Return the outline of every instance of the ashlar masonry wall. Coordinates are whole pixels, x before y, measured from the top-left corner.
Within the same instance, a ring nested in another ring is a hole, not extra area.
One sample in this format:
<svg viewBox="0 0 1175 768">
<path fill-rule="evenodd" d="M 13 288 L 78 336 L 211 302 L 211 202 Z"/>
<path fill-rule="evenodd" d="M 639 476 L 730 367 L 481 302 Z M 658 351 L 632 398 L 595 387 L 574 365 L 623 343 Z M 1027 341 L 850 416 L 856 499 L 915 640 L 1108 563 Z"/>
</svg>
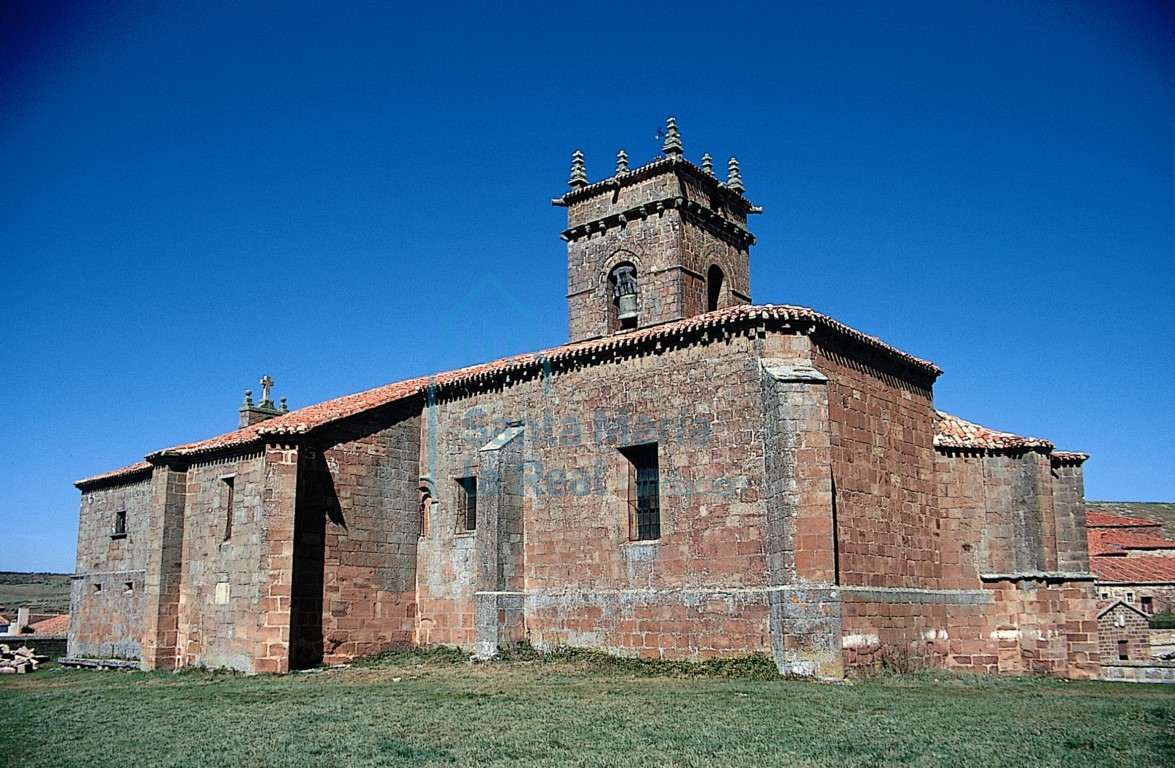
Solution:
<svg viewBox="0 0 1175 768">
<path fill-rule="evenodd" d="M 152 526 L 152 480 L 149 471 L 119 483 L 83 490 L 80 515 L 76 573 L 71 583 L 71 613 L 68 655 L 72 657 L 137 660 L 141 658 L 144 627 L 144 598 L 145 576 L 151 552 L 157 544 Z M 125 533 L 116 533 L 115 522 L 119 513 L 125 514 Z"/>
<path fill-rule="evenodd" d="M 177 656 L 181 665 L 265 672 L 256 667 L 259 623 L 264 618 L 263 602 L 271 575 L 262 565 L 270 522 L 262 508 L 266 492 L 264 454 L 255 451 L 247 455 L 215 459 L 191 465 L 188 470 L 179 611 Z"/>
<path fill-rule="evenodd" d="M 960 546 L 961 577 L 982 587 L 984 599 L 977 612 L 952 611 L 948 617 L 953 622 L 942 661 L 948 666 L 971 671 L 1085 677 L 1097 677 L 1098 653 L 1093 591 L 1084 546 L 1084 510 L 1079 498 L 1080 468 L 1064 468 L 1060 473 L 1043 451 L 990 452 L 942 449 L 937 458 L 938 498 L 943 532 Z"/>
<path fill-rule="evenodd" d="M 541 650 L 565 646 L 591 647 L 625 656 L 695 658 L 769 650 L 764 508 L 762 501 L 761 383 L 752 340 L 741 335 L 598 360 L 591 366 L 552 370 L 481 391 L 439 394 L 425 409 L 420 462 L 434 483 L 426 534 L 420 543 L 418 638 L 421 643 L 451 643 L 472 648 L 475 640 L 475 595 L 482 590 L 475 577 L 480 531 L 458 531 L 459 477 L 481 474 L 482 448 L 514 425 L 522 428 L 518 458 L 523 495 L 522 565 L 526 638 Z M 656 442 L 661 481 L 659 540 L 632 541 L 626 485 L 630 464 L 620 448 Z"/>
<path fill-rule="evenodd" d="M 829 335 L 813 336 L 813 364 L 827 377 L 830 455 L 827 467 L 833 487 L 836 553 L 835 576 L 842 602 L 840 648 L 846 668 L 864 668 L 880 662 L 939 661 L 946 654 L 946 641 L 957 625 L 978 622 L 975 604 L 985 600 L 977 580 L 961 578 L 959 544 L 944 532 L 934 495 L 936 490 L 935 457 L 932 442 L 936 424 L 931 391 L 932 375 Z"/>
<path fill-rule="evenodd" d="M 321 663 L 337 663 L 413 642 L 416 620 L 416 581 L 417 547 L 420 528 L 419 504 L 420 404 L 415 400 L 371 413 L 315 435 L 302 460 L 295 539 L 292 666 L 303 667 Z"/>
</svg>

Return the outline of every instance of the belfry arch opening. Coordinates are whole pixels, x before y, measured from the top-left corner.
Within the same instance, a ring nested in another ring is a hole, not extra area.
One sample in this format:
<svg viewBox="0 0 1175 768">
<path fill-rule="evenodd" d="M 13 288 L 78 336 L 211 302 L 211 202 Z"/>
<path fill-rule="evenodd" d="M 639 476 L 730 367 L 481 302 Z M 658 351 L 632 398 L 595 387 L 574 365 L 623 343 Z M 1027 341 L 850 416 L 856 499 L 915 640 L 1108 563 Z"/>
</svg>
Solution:
<svg viewBox="0 0 1175 768">
<path fill-rule="evenodd" d="M 635 265 L 630 262 L 620 262 L 608 272 L 608 291 L 609 301 L 608 305 L 609 327 L 610 332 L 634 328 L 638 326 L 639 312 L 639 287 Z"/>
<path fill-rule="evenodd" d="M 709 269 L 707 275 L 707 301 L 706 310 L 707 312 L 719 309 L 721 305 L 721 298 L 724 285 L 724 274 L 720 267 L 713 265 Z"/>
</svg>

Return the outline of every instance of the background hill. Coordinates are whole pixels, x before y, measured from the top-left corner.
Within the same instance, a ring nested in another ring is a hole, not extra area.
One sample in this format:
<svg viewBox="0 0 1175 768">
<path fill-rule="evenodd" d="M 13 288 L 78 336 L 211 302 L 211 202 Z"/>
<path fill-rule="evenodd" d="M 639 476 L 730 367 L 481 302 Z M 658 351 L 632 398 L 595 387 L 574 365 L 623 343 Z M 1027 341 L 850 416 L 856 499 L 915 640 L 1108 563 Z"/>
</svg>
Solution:
<svg viewBox="0 0 1175 768">
<path fill-rule="evenodd" d="M 66 574 L 8 572 L 0 571 L 0 605 L 6 613 L 14 613 L 17 608 L 26 607 L 33 613 L 49 613 L 64 614 L 69 612 L 70 575 Z"/>
</svg>

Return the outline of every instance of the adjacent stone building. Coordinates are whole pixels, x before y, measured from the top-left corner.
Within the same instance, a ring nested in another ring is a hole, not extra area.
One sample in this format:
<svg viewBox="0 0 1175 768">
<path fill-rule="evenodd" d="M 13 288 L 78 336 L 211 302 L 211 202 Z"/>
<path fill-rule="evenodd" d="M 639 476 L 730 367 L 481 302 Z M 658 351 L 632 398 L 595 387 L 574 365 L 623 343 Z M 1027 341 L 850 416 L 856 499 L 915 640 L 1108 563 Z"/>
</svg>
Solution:
<svg viewBox="0 0 1175 768">
<path fill-rule="evenodd" d="M 695 659 L 742 654 L 770 654 L 782 672 L 831 679 L 881 663 L 915 661 L 974 671 L 1095 678 L 1099 661 L 1095 597 L 1087 554 L 1081 454 L 1055 452 L 1048 442 L 988 430 L 936 411 L 932 394 L 939 368 L 805 307 L 751 304 L 748 217 L 761 211 L 747 200 L 736 160 L 720 182 L 707 155 L 690 163 L 671 119 L 662 156 L 631 171 L 622 152 L 611 177 L 591 184 L 577 152 L 568 192 L 552 202 L 567 209 L 569 343 L 553 349 L 406 381 L 292 411 L 247 399 L 237 431 L 149 454 L 144 462 L 78 482 L 82 499 L 69 654 L 136 659 L 147 669 L 199 665 L 266 673 L 349 659 L 397 644 L 455 645 L 486 657 L 514 643 L 594 648 L 625 656 Z"/>
<path fill-rule="evenodd" d="M 1119 600 L 1098 600 L 1098 621 L 1100 654 L 1107 664 L 1119 661 L 1151 661 L 1151 653 L 1149 635 L 1149 623 L 1147 615 L 1134 606 Z"/>
<path fill-rule="evenodd" d="M 1102 600 L 1121 600 L 1147 615 L 1175 612 L 1175 541 L 1161 538 L 1162 525 L 1152 520 L 1094 512 L 1087 514 L 1088 545 L 1091 569 L 1097 575 L 1097 589 Z"/>
</svg>

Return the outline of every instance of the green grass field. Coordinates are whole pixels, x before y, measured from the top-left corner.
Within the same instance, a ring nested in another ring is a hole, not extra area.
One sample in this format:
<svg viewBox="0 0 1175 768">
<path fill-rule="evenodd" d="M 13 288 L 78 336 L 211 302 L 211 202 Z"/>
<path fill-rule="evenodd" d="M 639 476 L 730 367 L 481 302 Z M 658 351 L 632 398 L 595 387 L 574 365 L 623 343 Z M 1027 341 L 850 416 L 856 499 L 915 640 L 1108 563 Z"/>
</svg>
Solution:
<svg viewBox="0 0 1175 768">
<path fill-rule="evenodd" d="M 685 667 L 630 664 L 585 655 L 474 666 L 449 661 L 446 654 L 416 652 L 342 669 L 253 677 L 193 672 L 177 674 L 46 669 L 30 675 L 0 677 L 0 752 L 11 766 L 315 766 L 772 766 L 1175 766 L 1175 686 L 1092 683 L 923 674 L 833 685 L 788 681 L 759 674 L 758 664 L 732 665 L 715 671 L 752 677 L 682 676 Z"/>
</svg>

